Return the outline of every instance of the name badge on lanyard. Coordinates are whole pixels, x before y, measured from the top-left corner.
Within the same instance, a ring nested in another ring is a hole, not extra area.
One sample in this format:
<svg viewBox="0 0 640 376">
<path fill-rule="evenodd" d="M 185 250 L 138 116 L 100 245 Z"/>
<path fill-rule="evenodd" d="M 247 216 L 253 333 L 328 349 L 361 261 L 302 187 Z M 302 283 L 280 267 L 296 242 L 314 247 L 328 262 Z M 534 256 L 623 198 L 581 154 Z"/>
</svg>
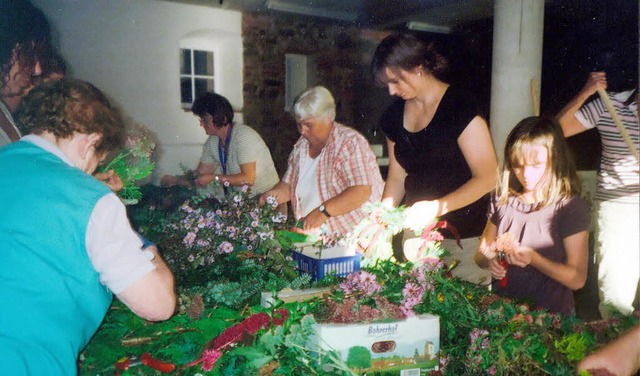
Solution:
<svg viewBox="0 0 640 376">
<path fill-rule="evenodd" d="M 224 149 L 221 144 L 221 140 L 219 138 L 218 147 L 218 152 L 221 165 L 223 173 L 223 175 L 227 175 L 227 168 L 228 160 L 229 146 L 233 127 L 230 125 L 227 132 Z M 226 196 L 228 193 L 228 187 L 223 184 L 223 188 Z"/>
</svg>

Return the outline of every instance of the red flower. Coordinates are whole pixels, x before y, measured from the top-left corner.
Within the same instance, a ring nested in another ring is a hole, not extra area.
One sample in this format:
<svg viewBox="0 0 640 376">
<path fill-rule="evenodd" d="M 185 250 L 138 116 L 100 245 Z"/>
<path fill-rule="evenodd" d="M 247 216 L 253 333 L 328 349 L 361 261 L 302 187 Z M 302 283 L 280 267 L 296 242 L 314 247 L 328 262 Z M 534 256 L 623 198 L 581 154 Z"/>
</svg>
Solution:
<svg viewBox="0 0 640 376">
<path fill-rule="evenodd" d="M 222 354 L 221 352 L 215 349 L 210 349 L 212 350 L 205 350 L 202 356 L 202 369 L 205 371 L 210 371 L 213 367 Z"/>
<path fill-rule="evenodd" d="M 288 310 L 284 308 L 274 311 L 274 315 L 273 322 L 268 314 L 263 312 L 252 315 L 241 322 L 226 329 L 218 336 L 205 345 L 205 350 L 200 358 L 192 362 L 187 364 L 187 366 L 193 366 L 202 363 L 203 370 L 207 371 L 211 370 L 217 361 L 222 355 L 222 351 L 234 344 L 240 341 L 245 334 L 252 335 L 256 333 L 260 330 L 268 327 L 271 321 L 274 325 L 281 325 L 287 319 L 289 314 Z"/>
</svg>

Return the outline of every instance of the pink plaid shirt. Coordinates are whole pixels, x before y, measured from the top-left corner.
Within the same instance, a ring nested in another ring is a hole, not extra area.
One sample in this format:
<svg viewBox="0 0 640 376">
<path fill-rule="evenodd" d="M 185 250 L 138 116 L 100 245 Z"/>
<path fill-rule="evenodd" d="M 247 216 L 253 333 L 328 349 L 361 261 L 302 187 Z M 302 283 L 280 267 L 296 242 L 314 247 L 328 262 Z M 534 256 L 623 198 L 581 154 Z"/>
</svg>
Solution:
<svg viewBox="0 0 640 376">
<path fill-rule="evenodd" d="M 384 185 L 376 158 L 367 141 L 360 133 L 353 129 L 335 122 L 333 128 L 325 146 L 319 155 L 317 181 L 321 201 L 325 202 L 341 193 L 349 187 L 360 185 L 371 185 L 373 191 L 367 201 L 374 202 L 380 201 Z M 301 215 L 295 192 L 299 177 L 300 159 L 308 156 L 308 142 L 305 138 L 300 137 L 289 156 L 288 167 L 282 180 L 291 187 L 291 201 L 295 217 L 299 219 Z M 329 218 L 326 223 L 329 234 L 340 236 L 345 235 L 366 216 L 361 207 L 345 214 Z"/>
</svg>

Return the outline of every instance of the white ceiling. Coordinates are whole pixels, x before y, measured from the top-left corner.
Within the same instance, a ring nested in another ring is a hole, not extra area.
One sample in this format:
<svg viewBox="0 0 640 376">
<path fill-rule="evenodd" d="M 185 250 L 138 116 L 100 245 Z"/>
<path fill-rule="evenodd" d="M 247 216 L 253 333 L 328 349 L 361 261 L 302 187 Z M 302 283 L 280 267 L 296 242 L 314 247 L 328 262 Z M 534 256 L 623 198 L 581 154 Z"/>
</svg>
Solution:
<svg viewBox="0 0 640 376">
<path fill-rule="evenodd" d="M 268 14 L 277 17 L 286 17 L 293 14 L 303 14 L 324 19 L 328 21 L 340 23 L 351 23 L 360 27 L 379 29 L 389 29 L 406 27 L 410 24 L 416 28 L 426 28 L 436 32 L 445 32 L 449 29 L 464 23 L 491 17 L 493 12 L 493 0 L 165 0 L 170 1 L 257 13 Z"/>
</svg>

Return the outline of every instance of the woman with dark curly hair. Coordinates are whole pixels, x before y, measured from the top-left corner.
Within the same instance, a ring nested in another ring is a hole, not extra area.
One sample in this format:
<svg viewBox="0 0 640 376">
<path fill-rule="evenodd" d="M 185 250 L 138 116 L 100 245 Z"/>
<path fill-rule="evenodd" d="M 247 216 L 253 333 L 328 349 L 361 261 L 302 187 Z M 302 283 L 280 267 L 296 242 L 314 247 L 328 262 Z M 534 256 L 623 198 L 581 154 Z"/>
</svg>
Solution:
<svg viewBox="0 0 640 376">
<path fill-rule="evenodd" d="M 445 239 L 443 245 L 451 254 L 451 258 L 444 260 L 461 259 L 461 265 L 453 271 L 454 275 L 476 283 L 489 283 L 489 275 L 474 264 L 473 255 L 484 224 L 488 198 L 487 193 L 495 187 L 495 174 L 497 161 L 488 127 L 473 96 L 461 86 L 449 84 L 442 80 L 447 67 L 447 60 L 430 44 L 410 33 L 389 35 L 378 46 L 373 57 L 371 69 L 376 81 L 388 87 L 389 95 L 400 97 L 386 111 L 381 120 L 381 127 L 387 139 L 390 163 L 382 200 L 394 206 L 404 202 L 409 207 L 405 227 L 416 229 L 422 228 L 437 217 L 446 220 L 456 228 L 461 236 L 464 250 L 460 251 L 450 233 L 444 233 Z M 410 239 L 409 231 L 405 231 L 404 253 L 407 258 L 415 260 L 418 240 Z"/>
<path fill-rule="evenodd" d="M 123 124 L 119 114 L 100 91 L 91 84 L 76 80 L 64 80 L 38 86 L 25 99 L 18 121 L 31 133 L 0 150 L 0 223 L 0 301 L 7 302 L 0 311 L 0 361 L 4 373 L 13 375 L 34 374 L 75 375 L 77 357 L 102 322 L 114 294 L 138 315 L 148 320 L 164 320 L 172 315 L 176 305 L 172 274 L 153 245 L 143 248 L 143 242 L 130 226 L 124 205 L 110 189 L 91 175 L 107 154 L 119 146 L 123 138 Z"/>
<path fill-rule="evenodd" d="M 23 97 L 33 86 L 33 77 L 40 75 L 42 71 L 40 64 L 40 60 L 48 47 L 50 35 L 50 26 L 43 13 L 26 0 L 0 0 L 0 62 L 0 146 L 19 140 L 21 135 L 11 115 L 12 109 L 8 108 L 7 102 L 12 101 L 17 97 Z"/>
</svg>

